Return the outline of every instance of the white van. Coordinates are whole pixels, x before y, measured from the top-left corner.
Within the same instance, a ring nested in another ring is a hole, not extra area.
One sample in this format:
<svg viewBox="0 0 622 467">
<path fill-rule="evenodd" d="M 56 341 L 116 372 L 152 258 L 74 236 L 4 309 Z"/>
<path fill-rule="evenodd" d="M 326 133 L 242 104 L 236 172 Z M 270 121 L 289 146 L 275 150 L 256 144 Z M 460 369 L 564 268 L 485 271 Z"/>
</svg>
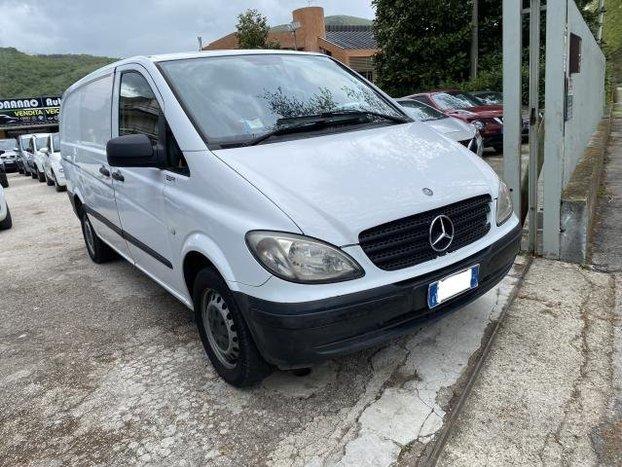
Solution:
<svg viewBox="0 0 622 467">
<path fill-rule="evenodd" d="M 507 188 L 489 166 L 468 149 L 411 120 L 394 100 L 342 64 L 325 55 L 280 51 L 219 51 L 131 58 L 106 66 L 71 86 L 65 94 L 60 119 L 61 150 L 69 197 L 82 223 L 87 250 L 94 262 L 103 262 L 118 254 L 143 271 L 195 312 L 201 339 L 217 372 L 229 383 L 240 386 L 260 381 L 272 368 L 305 368 L 315 362 L 377 344 L 413 330 L 423 318 L 459 308 L 494 287 L 510 269 L 519 248 L 520 228 Z"/>
<path fill-rule="evenodd" d="M 48 134 L 46 146 L 40 149 L 40 152 L 45 155 L 44 162 L 45 177 L 48 186 L 55 186 L 56 192 L 64 191 L 66 188 L 66 180 L 64 174 L 64 170 L 61 163 L 60 148 L 60 140 L 59 133 Z"/>
</svg>

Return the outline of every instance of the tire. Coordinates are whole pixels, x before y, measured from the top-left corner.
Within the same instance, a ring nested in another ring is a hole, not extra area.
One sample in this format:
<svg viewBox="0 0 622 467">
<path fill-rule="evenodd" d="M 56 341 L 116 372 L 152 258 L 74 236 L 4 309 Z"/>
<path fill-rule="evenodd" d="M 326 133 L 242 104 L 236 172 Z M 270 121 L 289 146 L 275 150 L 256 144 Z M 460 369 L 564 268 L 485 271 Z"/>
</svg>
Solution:
<svg viewBox="0 0 622 467">
<path fill-rule="evenodd" d="M 9 209 L 7 205 L 7 214 L 6 218 L 2 221 L 0 223 L 0 230 L 6 230 L 11 228 L 12 226 L 12 218 Z"/>
<path fill-rule="evenodd" d="M 0 186 L 2 186 L 4 188 L 8 188 L 9 186 L 8 178 L 6 173 L 0 173 Z"/>
<path fill-rule="evenodd" d="M 55 184 L 55 180 L 47 176 L 45 173 L 46 181 L 47 186 L 54 186 Z"/>
<path fill-rule="evenodd" d="M 260 354 L 255 344 L 249 329 L 228 286 L 218 273 L 209 267 L 199 272 L 194 283 L 193 292 L 193 299 L 197 325 L 204 348 L 216 372 L 229 384 L 236 387 L 242 387 L 254 385 L 262 380 L 271 373 L 271 367 Z M 228 350 L 223 350 L 226 344 Z"/>
<path fill-rule="evenodd" d="M 38 175 L 36 171 L 31 171 L 31 173 L 30 174 L 32 179 L 38 179 Z"/>
<path fill-rule="evenodd" d="M 43 173 L 38 171 L 38 168 L 37 171 L 37 177 L 39 182 L 41 182 L 41 183 L 46 181 L 46 176 L 44 172 Z"/>
<path fill-rule="evenodd" d="M 116 253 L 98 237 L 88 217 L 87 213 L 83 211 L 81 217 L 82 230 L 87 251 L 93 262 L 100 264 L 110 261 L 116 257 Z"/>
</svg>

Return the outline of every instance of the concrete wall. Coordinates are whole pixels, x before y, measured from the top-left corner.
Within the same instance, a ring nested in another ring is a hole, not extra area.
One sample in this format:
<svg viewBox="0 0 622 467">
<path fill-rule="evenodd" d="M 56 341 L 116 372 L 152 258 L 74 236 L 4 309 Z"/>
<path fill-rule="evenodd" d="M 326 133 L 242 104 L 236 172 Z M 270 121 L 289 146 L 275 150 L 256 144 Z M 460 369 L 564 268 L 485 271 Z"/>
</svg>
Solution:
<svg viewBox="0 0 622 467">
<path fill-rule="evenodd" d="M 571 74 L 569 78 L 569 93 L 572 97 L 572 117 L 566 122 L 564 140 L 565 150 L 563 180 L 563 186 L 566 187 L 575 169 L 596 129 L 603 116 L 604 102 L 605 58 L 593 35 L 587 26 L 574 2 L 570 1 L 568 7 L 568 22 L 569 32 L 580 36 L 582 40 L 581 53 L 581 68 L 579 73 Z"/>
<path fill-rule="evenodd" d="M 610 118 L 601 120 L 596 131 L 592 136 L 562 194 L 560 222 L 561 226 L 560 241 L 560 260 L 582 264 L 588 260 L 588 248 L 595 219 L 595 210 L 601 182 L 606 148 L 609 140 L 610 130 Z"/>
<path fill-rule="evenodd" d="M 573 0 L 547 0 L 546 21 L 545 136 L 544 146 L 543 185 L 543 232 L 542 236 L 543 254 L 548 257 L 559 258 L 561 251 L 560 241 L 563 233 L 567 245 L 572 242 L 568 233 L 564 231 L 572 223 L 567 210 L 562 220 L 562 193 L 569 183 L 582 156 L 603 115 L 604 109 L 604 86 L 605 58 Z M 581 63 L 580 72 L 571 74 L 569 68 L 570 33 L 581 36 Z M 565 119 L 567 102 L 570 106 L 569 119 Z"/>
</svg>

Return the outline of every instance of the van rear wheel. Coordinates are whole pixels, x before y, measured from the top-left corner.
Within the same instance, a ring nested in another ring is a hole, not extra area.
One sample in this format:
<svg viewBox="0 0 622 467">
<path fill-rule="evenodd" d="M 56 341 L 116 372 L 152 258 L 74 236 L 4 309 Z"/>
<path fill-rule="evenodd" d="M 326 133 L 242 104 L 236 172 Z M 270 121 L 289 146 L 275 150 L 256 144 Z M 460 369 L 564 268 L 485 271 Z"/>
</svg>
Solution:
<svg viewBox="0 0 622 467">
<path fill-rule="evenodd" d="M 88 216 L 86 212 L 83 212 L 81 218 L 82 230 L 88 254 L 93 261 L 99 264 L 107 262 L 114 258 L 116 255 L 114 251 L 97 236 Z"/>
<path fill-rule="evenodd" d="M 250 386 L 263 380 L 271 371 L 271 367 L 260 354 L 255 344 L 251 334 L 230 290 L 220 275 L 210 268 L 206 268 L 198 274 L 193 287 L 193 299 L 197 325 L 204 348 L 216 372 L 228 383 L 237 387 Z"/>
</svg>

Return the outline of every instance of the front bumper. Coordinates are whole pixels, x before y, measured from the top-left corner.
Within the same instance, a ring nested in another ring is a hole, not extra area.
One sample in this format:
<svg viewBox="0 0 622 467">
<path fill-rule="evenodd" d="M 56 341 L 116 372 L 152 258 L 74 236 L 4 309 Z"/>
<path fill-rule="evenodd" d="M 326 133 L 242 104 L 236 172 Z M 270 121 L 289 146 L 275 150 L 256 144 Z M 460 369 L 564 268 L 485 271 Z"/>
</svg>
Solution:
<svg viewBox="0 0 622 467">
<path fill-rule="evenodd" d="M 240 292 L 234 292 L 238 304 L 250 328 L 259 351 L 267 361 L 283 369 L 305 367 L 319 361 L 374 346 L 409 332 L 423 321 L 444 315 L 468 304 L 494 287 L 509 271 L 519 250 L 522 227 L 518 226 L 493 244 L 477 253 L 450 266 L 416 278 L 364 291 L 311 302 L 295 303 L 277 303 L 255 298 Z M 478 287 L 462 294 L 431 310 L 427 306 L 427 292 L 430 283 L 475 264 L 480 264 L 480 281 Z"/>
</svg>

